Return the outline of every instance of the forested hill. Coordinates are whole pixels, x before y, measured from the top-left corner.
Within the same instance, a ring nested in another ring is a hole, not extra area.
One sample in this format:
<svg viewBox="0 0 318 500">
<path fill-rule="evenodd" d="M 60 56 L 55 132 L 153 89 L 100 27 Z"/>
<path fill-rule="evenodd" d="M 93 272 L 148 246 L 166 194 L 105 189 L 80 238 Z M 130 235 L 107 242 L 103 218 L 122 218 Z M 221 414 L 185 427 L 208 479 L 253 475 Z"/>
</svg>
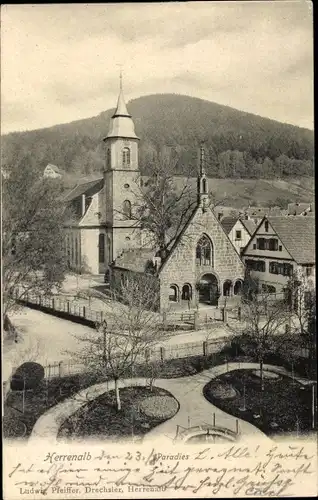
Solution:
<svg viewBox="0 0 318 500">
<path fill-rule="evenodd" d="M 174 173 L 179 174 L 194 174 L 197 168 L 197 156 L 198 146 L 201 141 L 205 142 L 208 175 L 214 177 L 261 178 L 307 176 L 313 175 L 314 131 L 282 123 L 197 98 L 173 94 L 158 94 L 138 98 L 129 102 L 127 107 L 134 120 L 137 134 L 140 138 L 140 162 L 143 173 L 148 173 L 154 150 L 170 148 L 178 154 L 179 160 Z M 88 175 L 102 171 L 104 159 L 102 138 L 107 135 L 110 120 L 113 110 L 108 110 L 95 117 L 48 128 L 25 132 L 10 133 L 2 137 L 2 165 L 9 170 L 12 164 L 30 164 L 41 172 L 48 163 L 53 163 L 70 174 L 77 176 Z"/>
</svg>

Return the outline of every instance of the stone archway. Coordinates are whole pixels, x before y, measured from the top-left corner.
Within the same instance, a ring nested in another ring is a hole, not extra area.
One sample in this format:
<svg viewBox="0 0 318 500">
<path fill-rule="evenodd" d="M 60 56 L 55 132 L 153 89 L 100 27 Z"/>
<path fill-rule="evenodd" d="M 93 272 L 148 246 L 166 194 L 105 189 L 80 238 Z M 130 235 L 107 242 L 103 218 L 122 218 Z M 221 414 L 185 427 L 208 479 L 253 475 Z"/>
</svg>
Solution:
<svg viewBox="0 0 318 500">
<path fill-rule="evenodd" d="M 217 305 L 220 294 L 218 278 L 212 273 L 207 273 L 202 276 L 199 281 L 198 285 L 199 303 L 210 305 Z"/>
</svg>

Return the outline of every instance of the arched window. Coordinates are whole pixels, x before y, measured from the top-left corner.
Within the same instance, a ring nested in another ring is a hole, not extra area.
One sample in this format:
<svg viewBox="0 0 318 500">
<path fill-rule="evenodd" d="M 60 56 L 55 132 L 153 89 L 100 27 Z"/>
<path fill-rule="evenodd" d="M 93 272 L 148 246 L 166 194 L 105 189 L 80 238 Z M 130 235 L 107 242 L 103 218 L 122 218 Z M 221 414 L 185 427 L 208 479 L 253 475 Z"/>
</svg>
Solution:
<svg viewBox="0 0 318 500">
<path fill-rule="evenodd" d="M 176 302 L 178 302 L 179 298 L 179 290 L 177 285 L 172 284 L 171 286 L 170 284 L 169 295 L 169 301 Z"/>
<path fill-rule="evenodd" d="M 202 183 L 202 191 L 205 195 L 207 192 L 207 183 L 205 178 L 203 178 Z"/>
<path fill-rule="evenodd" d="M 123 205 L 123 213 L 126 219 L 131 219 L 131 202 L 128 200 L 124 200 Z"/>
<path fill-rule="evenodd" d="M 130 148 L 126 147 L 123 149 L 122 156 L 123 164 L 123 168 L 126 168 L 130 166 Z"/>
<path fill-rule="evenodd" d="M 203 235 L 198 242 L 197 246 L 196 247 L 196 263 L 199 265 L 206 265 L 213 266 L 213 247 L 211 242 L 209 238 L 205 235 Z"/>
<path fill-rule="evenodd" d="M 105 236 L 102 232 L 100 235 L 99 233 L 99 244 L 98 242 L 99 250 L 99 263 L 104 263 L 105 261 Z"/>
<path fill-rule="evenodd" d="M 106 164 L 107 168 L 111 168 L 111 150 L 109 149 L 107 149 L 106 162 Z"/>
</svg>

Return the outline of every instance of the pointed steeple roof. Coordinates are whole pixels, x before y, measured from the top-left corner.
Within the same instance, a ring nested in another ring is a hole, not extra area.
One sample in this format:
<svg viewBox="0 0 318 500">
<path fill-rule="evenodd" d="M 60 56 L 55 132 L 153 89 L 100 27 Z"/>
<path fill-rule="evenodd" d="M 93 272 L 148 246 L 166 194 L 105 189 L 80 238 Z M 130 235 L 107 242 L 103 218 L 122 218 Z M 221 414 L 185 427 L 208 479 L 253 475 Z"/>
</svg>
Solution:
<svg viewBox="0 0 318 500">
<path fill-rule="evenodd" d="M 131 117 L 131 116 L 128 112 L 125 101 L 123 93 L 122 84 L 122 73 L 120 73 L 120 89 L 118 98 L 117 102 L 117 106 L 115 112 L 112 117 L 113 118 L 117 116 L 124 116 L 132 118 Z"/>
<path fill-rule="evenodd" d="M 128 112 L 125 101 L 123 93 L 122 84 L 122 76 L 120 73 L 120 87 L 116 110 L 112 116 L 110 126 L 109 132 L 106 138 L 113 138 L 117 137 L 131 139 L 139 139 L 136 135 L 135 130 L 134 123 L 131 116 Z"/>
</svg>

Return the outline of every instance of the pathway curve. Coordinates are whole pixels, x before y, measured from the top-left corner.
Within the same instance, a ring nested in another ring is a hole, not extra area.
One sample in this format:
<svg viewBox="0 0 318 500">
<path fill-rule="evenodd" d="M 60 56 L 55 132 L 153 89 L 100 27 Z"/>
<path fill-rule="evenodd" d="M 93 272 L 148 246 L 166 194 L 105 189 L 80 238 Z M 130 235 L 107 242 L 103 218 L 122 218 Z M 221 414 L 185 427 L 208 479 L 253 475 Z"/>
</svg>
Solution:
<svg viewBox="0 0 318 500">
<path fill-rule="evenodd" d="M 203 387 L 212 379 L 224 373 L 238 369 L 259 369 L 259 363 L 246 363 L 232 362 L 207 369 L 192 376 L 170 379 L 159 379 L 155 381 L 155 385 L 170 392 L 180 402 L 180 407 L 175 416 L 154 428 L 144 436 L 144 441 L 160 438 L 160 441 L 167 440 L 171 443 L 176 434 L 177 425 L 185 427 L 208 424 L 212 424 L 213 413 L 215 413 L 216 425 L 224 427 L 234 431 L 236 427 L 236 419 L 239 423 L 239 429 L 243 439 L 257 436 L 257 440 L 270 440 L 265 434 L 252 424 L 226 413 L 207 401 L 203 394 Z M 93 400 L 108 391 L 114 389 L 114 382 L 110 381 L 94 385 L 81 391 L 72 397 L 51 408 L 37 420 L 29 439 L 29 444 L 39 438 L 55 443 L 57 442 L 57 435 L 60 427 L 64 421 L 88 402 Z M 135 385 L 147 385 L 147 378 L 122 379 L 119 384 L 120 388 Z M 291 377 L 291 373 L 282 367 L 265 364 L 263 369 Z M 295 377 L 297 381 L 303 384 L 311 383 L 309 380 Z"/>
</svg>

